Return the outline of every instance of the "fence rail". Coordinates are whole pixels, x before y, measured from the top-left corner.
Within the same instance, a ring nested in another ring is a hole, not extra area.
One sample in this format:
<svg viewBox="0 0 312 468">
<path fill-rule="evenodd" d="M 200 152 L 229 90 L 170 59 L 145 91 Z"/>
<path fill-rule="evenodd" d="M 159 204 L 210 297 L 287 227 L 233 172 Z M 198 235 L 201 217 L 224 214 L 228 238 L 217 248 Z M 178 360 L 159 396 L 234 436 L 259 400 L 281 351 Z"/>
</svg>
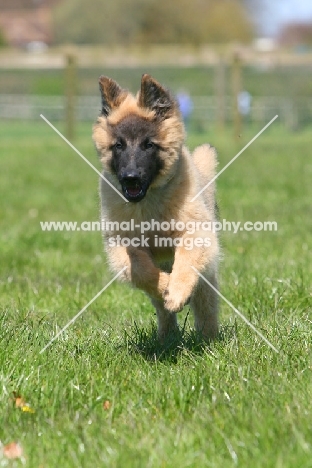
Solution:
<svg viewBox="0 0 312 468">
<path fill-rule="evenodd" d="M 253 122 L 259 122 L 264 123 L 277 114 L 279 115 L 279 120 L 290 128 L 295 128 L 312 124 L 312 98 L 297 98 L 285 97 L 267 96 L 265 97 L 254 97 L 251 102 L 250 112 L 247 119 Z M 51 120 L 60 121 L 66 119 L 66 102 L 65 97 L 59 96 L 19 95 L 0 94 L 0 119 L 13 119 L 36 120 L 41 113 Z M 199 125 L 210 124 L 218 119 L 218 102 L 216 97 L 212 96 L 197 96 L 193 98 L 194 107 L 191 121 Z M 98 96 L 80 96 L 75 98 L 75 116 L 78 121 L 94 121 L 96 117 L 100 112 L 100 100 Z M 229 96 L 224 98 L 224 118 L 226 122 L 232 122 L 233 118 L 233 98 Z"/>
</svg>

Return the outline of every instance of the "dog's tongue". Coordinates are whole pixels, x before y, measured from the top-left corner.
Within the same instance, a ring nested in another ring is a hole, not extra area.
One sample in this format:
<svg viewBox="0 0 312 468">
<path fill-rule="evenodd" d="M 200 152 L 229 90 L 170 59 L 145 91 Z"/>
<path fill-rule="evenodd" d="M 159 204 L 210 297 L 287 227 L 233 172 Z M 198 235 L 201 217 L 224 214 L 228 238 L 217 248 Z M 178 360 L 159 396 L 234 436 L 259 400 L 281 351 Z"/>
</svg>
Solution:
<svg viewBox="0 0 312 468">
<path fill-rule="evenodd" d="M 127 191 L 129 195 L 134 197 L 139 195 L 140 191 L 141 191 L 140 187 L 127 187 Z"/>
</svg>

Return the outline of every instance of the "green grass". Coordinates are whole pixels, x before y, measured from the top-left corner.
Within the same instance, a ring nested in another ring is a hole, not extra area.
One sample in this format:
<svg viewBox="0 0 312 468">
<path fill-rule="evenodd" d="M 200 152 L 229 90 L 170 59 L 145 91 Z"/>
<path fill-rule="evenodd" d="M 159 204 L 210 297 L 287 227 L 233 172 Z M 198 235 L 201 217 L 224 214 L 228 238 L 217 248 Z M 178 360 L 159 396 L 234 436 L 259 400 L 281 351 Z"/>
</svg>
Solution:
<svg viewBox="0 0 312 468">
<path fill-rule="evenodd" d="M 144 294 L 117 283 L 112 284 L 56 342 L 40 355 L 40 349 L 114 276 L 107 270 L 99 232 L 42 232 L 38 223 L 43 220 L 97 220 L 99 203 L 97 191 L 98 177 L 42 120 L 34 123 L 1 123 L 0 136 L 1 261 L 0 266 L 0 358 L 1 380 L 0 407 L 1 414 L 0 439 L 3 444 L 19 440 L 24 449 L 27 467 L 184 467 L 277 467 L 282 468 L 311 467 L 312 452 L 311 399 L 311 325 L 312 273 L 310 249 L 312 222 L 312 189 L 311 132 L 288 134 L 275 122 L 218 180 L 218 195 L 221 217 L 233 221 L 277 220 L 278 232 L 243 232 L 222 234 L 223 259 L 220 268 L 220 291 L 281 351 L 277 355 L 223 303 L 221 309 L 221 339 L 209 348 L 197 343 L 187 308 L 178 316 L 184 332 L 181 340 L 162 348 L 157 344 L 153 309 Z M 207 140 L 218 148 L 221 169 L 260 129 L 255 127 L 244 130 L 240 141 L 234 141 L 230 131 L 188 136 L 190 147 Z M 80 125 L 75 145 L 99 168 L 91 140 L 91 125 Z M 31 414 L 14 407 L 13 392 L 20 393 L 36 412 Z M 20 461 L 7 463 L 0 458 L 0 466 L 21 466 Z M 105 410 L 102 403 L 110 401 L 110 408 Z"/>
</svg>

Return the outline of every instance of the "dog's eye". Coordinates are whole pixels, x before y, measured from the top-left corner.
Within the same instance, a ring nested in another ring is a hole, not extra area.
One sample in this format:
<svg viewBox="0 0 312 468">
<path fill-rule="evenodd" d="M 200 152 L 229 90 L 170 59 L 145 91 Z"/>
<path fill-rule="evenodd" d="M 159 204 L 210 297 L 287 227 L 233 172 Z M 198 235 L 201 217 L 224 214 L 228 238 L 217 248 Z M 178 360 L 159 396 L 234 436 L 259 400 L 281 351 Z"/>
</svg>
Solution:
<svg viewBox="0 0 312 468">
<path fill-rule="evenodd" d="M 121 141 L 117 141 L 114 145 L 114 148 L 119 150 L 123 148 L 123 145 Z"/>
<path fill-rule="evenodd" d="M 146 140 L 144 143 L 145 150 L 146 149 L 151 149 L 155 147 L 155 144 L 150 140 Z"/>
</svg>

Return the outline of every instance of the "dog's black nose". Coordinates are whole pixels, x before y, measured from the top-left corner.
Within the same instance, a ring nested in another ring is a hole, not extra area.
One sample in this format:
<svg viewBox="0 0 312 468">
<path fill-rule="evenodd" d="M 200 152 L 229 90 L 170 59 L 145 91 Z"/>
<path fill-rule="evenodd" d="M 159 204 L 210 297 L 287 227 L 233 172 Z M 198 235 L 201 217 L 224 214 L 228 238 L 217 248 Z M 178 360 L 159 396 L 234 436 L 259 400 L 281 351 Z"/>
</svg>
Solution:
<svg viewBox="0 0 312 468">
<path fill-rule="evenodd" d="M 127 180 L 129 181 L 133 180 L 133 181 L 140 178 L 140 175 L 138 171 L 133 169 L 131 170 L 126 171 L 122 174 L 122 178 L 123 180 Z"/>
</svg>

